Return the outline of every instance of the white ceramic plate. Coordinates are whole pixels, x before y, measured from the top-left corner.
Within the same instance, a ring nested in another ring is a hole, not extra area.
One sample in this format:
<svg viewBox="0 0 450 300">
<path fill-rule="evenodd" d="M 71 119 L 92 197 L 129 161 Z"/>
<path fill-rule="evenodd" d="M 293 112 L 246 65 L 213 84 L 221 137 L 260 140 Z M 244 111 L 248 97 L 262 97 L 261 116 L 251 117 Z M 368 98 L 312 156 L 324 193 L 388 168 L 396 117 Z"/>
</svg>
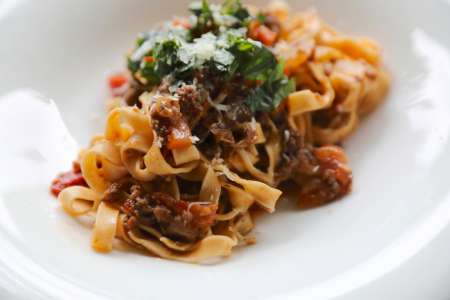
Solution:
<svg viewBox="0 0 450 300">
<path fill-rule="evenodd" d="M 122 69 L 124 54 L 133 43 L 137 33 L 174 14 L 184 14 L 186 1 L 114 1 L 0 0 L 0 96 L 0 207 L 0 299 L 13 299 L 310 299 L 450 299 L 450 252 L 449 143 L 450 115 L 450 1 L 351 1 L 293 1 L 294 8 L 316 7 L 325 19 L 345 32 L 370 36 L 381 42 L 385 50 L 386 63 L 394 78 L 392 92 L 384 105 L 364 122 L 358 132 L 346 143 L 355 177 L 354 192 L 342 201 L 311 211 L 298 211 L 290 201 L 283 201 L 275 214 L 259 219 L 255 231 L 258 241 L 257 245 L 237 250 L 228 260 L 216 265 L 191 265 L 163 260 L 120 249 L 104 256 L 91 251 L 89 244 L 91 233 L 89 227 L 65 215 L 48 191 L 48 185 L 55 174 L 68 168 L 80 145 L 86 145 L 91 134 L 102 129 L 106 92 L 105 79 L 110 72 Z M 39 96 L 21 88 L 32 88 L 47 97 Z"/>
</svg>

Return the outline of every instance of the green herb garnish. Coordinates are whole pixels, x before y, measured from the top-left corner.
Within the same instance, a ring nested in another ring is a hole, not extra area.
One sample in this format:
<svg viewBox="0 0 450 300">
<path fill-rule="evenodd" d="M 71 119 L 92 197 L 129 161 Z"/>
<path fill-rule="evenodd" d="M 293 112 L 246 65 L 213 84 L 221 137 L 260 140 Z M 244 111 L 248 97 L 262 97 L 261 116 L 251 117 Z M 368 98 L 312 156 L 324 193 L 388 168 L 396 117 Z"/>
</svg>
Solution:
<svg viewBox="0 0 450 300">
<path fill-rule="evenodd" d="M 252 111 L 271 111 L 275 109 L 281 102 L 284 99 L 291 93 L 295 90 L 295 84 L 294 80 L 290 80 L 283 74 L 284 64 L 280 62 L 275 69 L 268 74 L 266 81 L 255 89 L 251 90 L 248 96 L 245 101 Z"/>
<path fill-rule="evenodd" d="M 276 59 L 272 52 L 260 43 L 246 38 L 238 37 L 232 44 L 229 50 L 236 58 L 234 63 L 236 66 L 236 72 L 242 75 L 245 79 L 254 80 L 265 80 L 268 75 L 268 73 L 276 67 L 277 63 Z"/>
<path fill-rule="evenodd" d="M 190 34 L 192 38 L 199 37 L 206 32 L 215 31 L 217 27 L 214 20 L 213 16 L 213 12 L 209 4 L 206 0 L 204 0 L 200 3 L 196 2 L 190 5 L 190 10 L 196 18 L 195 21 L 196 21 L 194 25 L 190 30 Z"/>
<path fill-rule="evenodd" d="M 247 9 L 243 6 L 240 0 L 227 0 L 223 3 L 222 7 L 221 12 L 226 15 L 230 15 L 234 17 L 243 23 L 241 25 L 249 20 L 250 16 L 250 14 Z"/>
<path fill-rule="evenodd" d="M 279 63 L 273 53 L 261 43 L 247 37 L 247 27 L 251 17 L 248 11 L 239 0 L 226 0 L 222 6 L 211 4 L 205 0 L 190 5 L 192 14 L 190 21 L 192 26 L 188 28 L 177 27 L 167 24 L 157 31 L 152 31 L 142 35 L 138 38 L 134 52 L 128 57 L 128 67 L 134 76 L 141 84 L 151 87 L 159 84 L 165 76 L 170 76 L 176 82 L 191 80 L 196 72 L 204 72 L 219 78 L 222 83 L 239 77 L 250 83 L 245 103 L 254 111 L 270 111 L 277 107 L 284 98 L 295 89 L 294 83 L 283 74 L 283 65 Z"/>
<path fill-rule="evenodd" d="M 261 24 L 265 24 L 266 20 L 267 20 L 267 16 L 262 13 L 258 13 L 255 19 Z"/>
</svg>

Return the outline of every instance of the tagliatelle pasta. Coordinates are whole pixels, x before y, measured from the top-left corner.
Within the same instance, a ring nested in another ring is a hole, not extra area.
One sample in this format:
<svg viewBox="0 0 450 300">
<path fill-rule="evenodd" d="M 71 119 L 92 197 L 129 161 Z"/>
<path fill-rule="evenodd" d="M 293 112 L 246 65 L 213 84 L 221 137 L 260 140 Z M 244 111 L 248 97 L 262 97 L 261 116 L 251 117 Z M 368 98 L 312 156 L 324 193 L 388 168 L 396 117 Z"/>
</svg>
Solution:
<svg viewBox="0 0 450 300">
<path fill-rule="evenodd" d="M 134 49 L 127 57 L 128 73 L 115 76 L 111 84 L 114 100 L 108 103 L 108 116 L 104 133 L 93 138 L 90 145 L 81 151 L 73 171 L 60 175 L 53 183 L 52 190 L 70 216 L 92 215 L 95 219 L 91 247 L 100 252 L 111 252 L 115 237 L 162 258 L 194 263 L 217 257 L 228 257 L 235 246 L 256 242 L 254 238 L 248 236 L 254 225 L 252 214 L 258 207 L 272 214 L 281 196 L 283 183 L 292 182 L 297 185 L 299 205 L 310 207 L 326 204 L 344 196 L 351 191 L 352 175 L 344 150 L 337 146 L 357 128 L 362 118 L 374 110 L 387 94 L 390 78 L 381 66 L 381 48 L 371 39 L 353 37 L 341 34 L 323 21 L 314 10 L 292 14 L 284 2 L 274 2 L 253 14 L 238 1 L 228 0 L 222 5 L 209 4 L 205 1 L 192 4 L 190 19 L 178 18 L 140 35 Z"/>
</svg>

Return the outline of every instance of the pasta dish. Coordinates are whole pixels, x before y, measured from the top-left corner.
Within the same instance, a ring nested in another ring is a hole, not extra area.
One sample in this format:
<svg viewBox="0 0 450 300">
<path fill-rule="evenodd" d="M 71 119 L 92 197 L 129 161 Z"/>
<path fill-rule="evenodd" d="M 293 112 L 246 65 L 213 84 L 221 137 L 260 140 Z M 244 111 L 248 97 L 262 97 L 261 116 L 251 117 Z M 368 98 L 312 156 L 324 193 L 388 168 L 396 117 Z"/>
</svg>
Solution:
<svg viewBox="0 0 450 300">
<path fill-rule="evenodd" d="M 107 102 L 108 116 L 103 134 L 94 136 L 89 146 L 81 151 L 71 171 L 59 175 L 52 183 L 52 191 L 58 198 L 64 210 L 73 217 L 87 215 L 95 218 L 92 246 L 96 251 L 111 251 L 116 238 L 159 257 L 188 262 L 201 262 L 211 258 L 229 256 L 234 247 L 255 242 L 250 233 L 254 225 L 252 217 L 255 210 L 260 209 L 273 213 L 286 185 L 295 186 L 298 201 L 301 206 L 313 207 L 322 205 L 343 197 L 352 190 L 352 174 L 344 150 L 339 146 L 358 126 L 361 119 L 374 110 L 383 99 L 389 87 L 389 78 L 382 66 L 379 45 L 370 39 L 342 34 L 327 24 L 312 10 L 292 14 L 284 2 L 274 2 L 262 9 L 246 6 L 237 0 L 226 0 L 221 6 L 204 1 L 191 4 L 189 18 L 175 18 L 139 35 L 134 48 L 127 54 L 127 71 L 109 77 L 112 96 Z"/>
</svg>

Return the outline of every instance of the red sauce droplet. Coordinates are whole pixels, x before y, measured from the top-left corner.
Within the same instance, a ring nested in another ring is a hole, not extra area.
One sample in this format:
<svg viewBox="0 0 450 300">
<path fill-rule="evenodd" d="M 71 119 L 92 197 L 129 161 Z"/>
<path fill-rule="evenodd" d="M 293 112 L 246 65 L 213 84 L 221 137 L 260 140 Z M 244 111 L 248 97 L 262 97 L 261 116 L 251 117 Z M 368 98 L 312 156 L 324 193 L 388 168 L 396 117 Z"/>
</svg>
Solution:
<svg viewBox="0 0 450 300">
<path fill-rule="evenodd" d="M 87 186 L 87 185 L 80 171 L 76 172 L 76 170 L 72 170 L 61 174 L 55 178 L 52 182 L 51 187 L 51 191 L 54 196 L 58 196 L 61 191 L 66 188 L 72 186 Z"/>
</svg>

